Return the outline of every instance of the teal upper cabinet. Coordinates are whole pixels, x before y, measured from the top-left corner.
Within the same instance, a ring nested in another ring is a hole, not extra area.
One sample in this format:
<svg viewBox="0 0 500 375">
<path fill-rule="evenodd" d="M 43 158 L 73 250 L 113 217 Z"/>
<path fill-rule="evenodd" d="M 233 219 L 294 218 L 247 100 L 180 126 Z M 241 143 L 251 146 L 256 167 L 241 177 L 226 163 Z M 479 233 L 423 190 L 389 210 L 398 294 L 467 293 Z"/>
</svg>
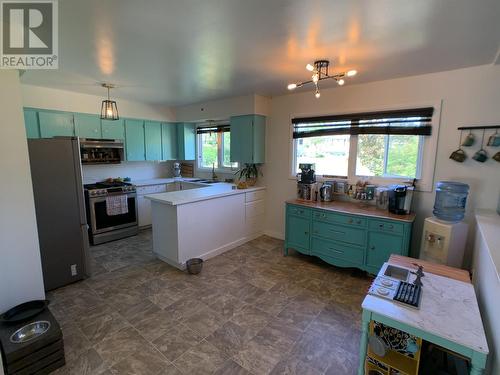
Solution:
<svg viewBox="0 0 500 375">
<path fill-rule="evenodd" d="M 59 112 L 43 111 L 38 112 L 39 119 L 40 133 L 42 138 L 50 138 L 56 136 L 74 136 L 75 134 L 74 130 L 73 115 L 72 113 Z"/>
<path fill-rule="evenodd" d="M 125 140 L 125 132 L 124 121 L 123 119 L 115 120 L 105 120 L 101 120 L 102 138 L 104 139 L 108 139 Z"/>
<path fill-rule="evenodd" d="M 75 113 L 74 116 L 75 130 L 76 136 L 83 138 L 92 138 L 101 139 L 101 124 L 99 116 L 93 114 Z"/>
<path fill-rule="evenodd" d="M 145 148 L 146 160 L 150 160 L 155 161 L 162 159 L 162 124 L 159 122 L 149 121 L 145 121 L 144 125 L 145 137 Z"/>
<path fill-rule="evenodd" d="M 196 127 L 194 123 L 177 123 L 177 130 L 178 149 L 177 160 L 195 160 L 196 139 L 195 132 L 195 127 Z"/>
<path fill-rule="evenodd" d="M 126 145 L 126 157 L 128 161 L 145 161 L 145 148 L 144 125 L 144 121 L 138 120 L 125 119 Z"/>
<path fill-rule="evenodd" d="M 24 109 L 24 118 L 27 137 L 28 138 L 40 138 L 40 131 L 38 121 L 38 114 L 36 110 L 28 109 Z"/>
<path fill-rule="evenodd" d="M 230 123 L 231 133 L 230 131 L 231 143 L 230 158 L 232 162 L 249 163 L 254 163 L 259 164 L 265 162 L 265 116 L 257 115 L 243 115 L 241 116 L 234 116 L 230 118 Z"/>
<path fill-rule="evenodd" d="M 175 123 L 162 123 L 162 160 L 177 160 L 177 127 Z"/>
</svg>

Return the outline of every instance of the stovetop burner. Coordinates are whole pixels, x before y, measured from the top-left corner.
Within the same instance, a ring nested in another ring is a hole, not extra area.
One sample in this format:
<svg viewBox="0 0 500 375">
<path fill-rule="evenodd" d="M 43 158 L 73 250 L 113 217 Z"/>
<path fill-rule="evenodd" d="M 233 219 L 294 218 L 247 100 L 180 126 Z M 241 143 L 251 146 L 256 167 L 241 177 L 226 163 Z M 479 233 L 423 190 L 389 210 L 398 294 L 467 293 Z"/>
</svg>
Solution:
<svg viewBox="0 0 500 375">
<path fill-rule="evenodd" d="M 96 183 L 83 185 L 87 195 L 91 197 L 97 197 L 109 195 L 123 194 L 124 193 L 128 194 L 136 192 L 136 188 L 133 184 L 126 182 L 108 182 L 105 181 Z"/>
<path fill-rule="evenodd" d="M 88 184 L 84 185 L 84 188 L 88 190 L 97 189 L 105 189 L 115 187 L 132 186 L 132 184 L 127 182 L 110 182 L 102 181 L 104 182 L 99 182 L 92 184 Z"/>
</svg>

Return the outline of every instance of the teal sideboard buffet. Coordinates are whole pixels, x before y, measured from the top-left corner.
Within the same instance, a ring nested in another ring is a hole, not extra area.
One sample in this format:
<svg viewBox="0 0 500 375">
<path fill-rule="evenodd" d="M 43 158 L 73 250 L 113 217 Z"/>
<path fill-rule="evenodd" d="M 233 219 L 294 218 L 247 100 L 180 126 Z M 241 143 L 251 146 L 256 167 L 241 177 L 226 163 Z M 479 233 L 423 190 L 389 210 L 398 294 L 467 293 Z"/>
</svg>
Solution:
<svg viewBox="0 0 500 375">
<path fill-rule="evenodd" d="M 375 275 L 392 254 L 408 255 L 412 226 L 415 214 L 403 215 L 395 215 L 383 210 L 379 210 L 371 206 L 363 207 L 355 203 L 339 201 L 333 202 L 311 202 L 295 200 L 286 202 L 285 256 L 290 248 L 307 255 L 316 256 L 333 265 L 341 267 L 354 267 Z"/>
</svg>

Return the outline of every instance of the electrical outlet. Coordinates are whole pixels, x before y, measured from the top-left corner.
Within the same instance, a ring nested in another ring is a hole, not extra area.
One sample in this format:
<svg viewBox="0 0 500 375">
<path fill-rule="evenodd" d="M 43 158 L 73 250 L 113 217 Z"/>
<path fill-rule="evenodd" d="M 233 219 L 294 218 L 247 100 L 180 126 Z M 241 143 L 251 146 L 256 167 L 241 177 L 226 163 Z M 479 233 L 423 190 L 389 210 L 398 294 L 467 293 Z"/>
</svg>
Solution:
<svg viewBox="0 0 500 375">
<path fill-rule="evenodd" d="M 71 276 L 75 276 L 77 275 L 77 271 L 76 264 L 74 264 L 70 266 L 71 270 Z"/>
</svg>

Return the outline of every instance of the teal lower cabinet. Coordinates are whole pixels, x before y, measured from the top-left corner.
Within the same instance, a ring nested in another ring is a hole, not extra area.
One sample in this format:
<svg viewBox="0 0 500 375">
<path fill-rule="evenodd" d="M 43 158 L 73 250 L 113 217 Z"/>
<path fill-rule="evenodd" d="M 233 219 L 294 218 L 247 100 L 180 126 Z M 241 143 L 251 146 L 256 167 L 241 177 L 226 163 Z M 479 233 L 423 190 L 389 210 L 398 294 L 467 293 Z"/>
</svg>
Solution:
<svg viewBox="0 0 500 375">
<path fill-rule="evenodd" d="M 310 255 L 310 244 L 311 214 L 311 210 L 309 209 L 298 208 L 294 206 L 287 207 L 286 225 L 287 239 L 288 247 L 293 248 L 298 251 L 305 254 Z"/>
<path fill-rule="evenodd" d="M 32 139 L 40 138 L 40 130 L 38 122 L 38 114 L 36 110 L 28 109 L 24 109 L 24 118 L 27 137 L 27 138 Z"/>
<path fill-rule="evenodd" d="M 126 151 L 126 157 L 127 161 L 142 161 L 146 160 L 145 151 L 145 140 L 144 125 L 144 121 L 141 120 L 125 119 Z"/>
<path fill-rule="evenodd" d="M 125 132 L 124 121 L 123 119 L 115 120 L 107 120 L 101 119 L 102 139 L 106 139 L 125 140 Z"/>
<path fill-rule="evenodd" d="M 373 274 L 377 273 L 382 265 L 386 262 L 391 254 L 408 255 L 409 249 L 412 222 L 387 219 L 381 219 L 368 216 L 340 213 L 330 210 L 312 208 L 288 203 L 286 209 L 285 255 L 290 247 L 304 254 L 316 256 L 331 264 L 342 267 L 352 267 L 361 269 Z"/>
</svg>

